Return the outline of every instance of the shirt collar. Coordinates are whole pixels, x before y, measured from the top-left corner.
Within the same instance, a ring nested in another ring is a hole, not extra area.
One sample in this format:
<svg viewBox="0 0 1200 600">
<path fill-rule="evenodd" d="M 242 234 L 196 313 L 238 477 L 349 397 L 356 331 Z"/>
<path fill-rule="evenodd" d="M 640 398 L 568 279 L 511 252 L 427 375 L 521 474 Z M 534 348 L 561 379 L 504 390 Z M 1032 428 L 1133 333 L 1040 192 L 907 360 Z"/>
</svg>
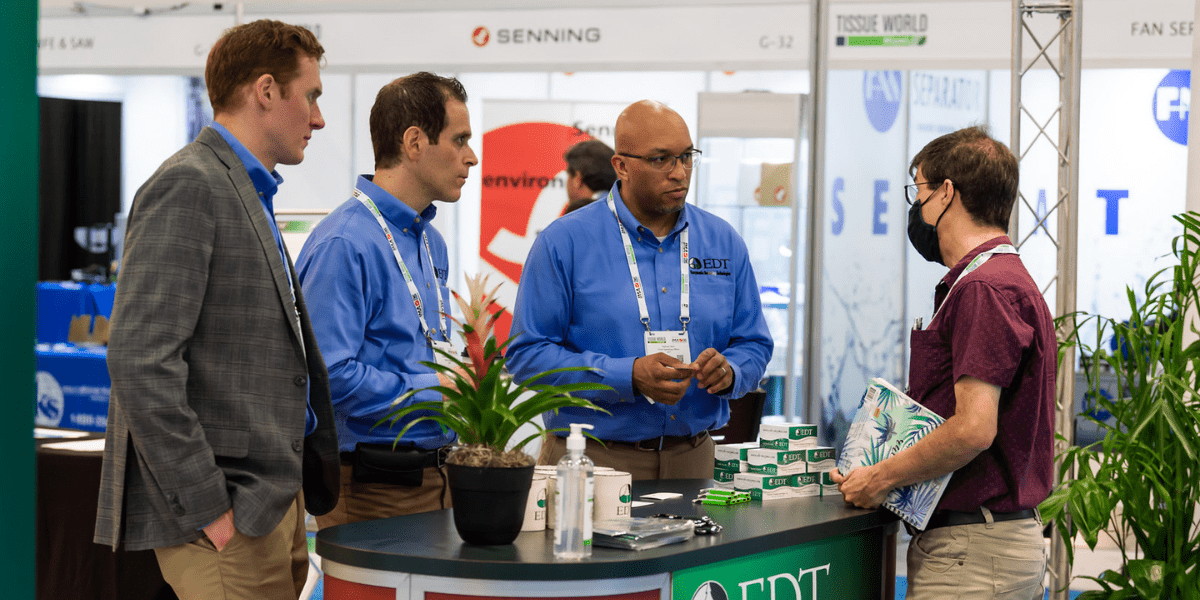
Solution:
<svg viewBox="0 0 1200 600">
<path fill-rule="evenodd" d="M 386 220 L 409 231 L 415 236 L 423 232 L 424 228 L 436 215 L 436 206 L 432 203 L 419 214 L 414 209 L 398 199 L 384 189 L 373 183 L 373 175 L 364 174 L 359 176 L 356 184 L 357 188 L 368 196 L 374 203 Z"/>
<path fill-rule="evenodd" d="M 987 241 L 979 245 L 968 253 L 953 266 L 949 271 L 941 280 L 939 285 L 948 288 L 953 285 L 961 273 L 972 260 L 980 254 L 1003 244 L 1012 244 L 1010 238 L 1006 235 L 1001 235 Z"/>
<path fill-rule="evenodd" d="M 220 123 L 214 122 L 212 126 L 226 141 L 244 166 L 258 194 L 268 201 L 272 199 L 283 179 L 276 171 L 268 171 L 258 158 L 251 153 L 239 140 Z"/>
<path fill-rule="evenodd" d="M 642 224 L 632 215 L 620 194 L 620 181 L 617 181 L 611 190 L 618 213 L 627 230 L 642 232 Z M 665 240 L 683 229 L 687 224 L 691 208 L 686 201 L 675 224 L 663 239 Z M 657 241 L 656 236 L 647 228 L 645 237 Z M 607 200 L 607 194 L 603 197 Z"/>
</svg>

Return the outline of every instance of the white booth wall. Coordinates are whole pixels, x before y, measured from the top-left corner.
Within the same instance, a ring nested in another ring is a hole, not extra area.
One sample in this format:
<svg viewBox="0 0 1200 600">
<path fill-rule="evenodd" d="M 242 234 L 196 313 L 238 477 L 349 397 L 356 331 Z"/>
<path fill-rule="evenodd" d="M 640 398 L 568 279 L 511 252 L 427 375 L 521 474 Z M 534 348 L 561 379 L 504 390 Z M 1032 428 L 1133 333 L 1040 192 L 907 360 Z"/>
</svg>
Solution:
<svg viewBox="0 0 1200 600">
<path fill-rule="evenodd" d="M 947 269 L 922 259 L 906 240 L 907 210 L 902 186 L 912 182 L 907 169 L 912 158 L 933 137 L 963 126 L 985 122 L 995 137 L 1008 144 L 1010 116 L 1010 79 L 1008 71 L 841 71 L 830 71 L 827 131 L 820 372 L 821 414 L 826 442 L 841 438 L 869 378 L 880 377 L 903 385 L 907 378 L 907 343 L 915 317 L 931 318 L 934 288 Z M 1127 286 L 1139 297 L 1149 276 L 1173 264 L 1170 241 L 1183 230 L 1171 217 L 1185 209 L 1187 147 L 1176 131 L 1186 131 L 1187 95 L 1175 89 L 1180 72 L 1167 69 L 1085 69 L 1082 74 L 1077 287 L 1078 310 L 1120 319 L 1130 314 Z M 1022 260 L 1054 306 L 1055 244 L 1045 231 L 1035 228 L 1034 210 L 1045 216 L 1056 201 L 1056 164 L 1052 151 L 1042 143 L 1027 153 L 1020 173 L 1022 194 L 1030 206 L 1018 205 Z M 1058 100 L 1057 78 L 1050 72 L 1034 71 L 1024 80 L 1025 102 L 1035 114 L 1051 114 Z M 871 96 L 882 80 L 901 91 L 890 105 Z M 933 80 L 947 91 L 936 107 L 917 84 Z M 1028 148 L 1038 129 L 1023 125 L 1022 146 Z M 1050 213 L 1045 225 L 1057 239 L 1057 213 Z M 1086 328 L 1081 335 L 1094 336 L 1095 328 Z M 1048 128 L 1057 136 L 1057 119 Z"/>
<path fill-rule="evenodd" d="M 838 426 L 856 406 L 867 379 L 878 376 L 903 384 L 908 331 L 914 317 L 931 315 L 933 286 L 945 268 L 923 262 L 907 244 L 904 194 L 909 160 L 926 141 L 950 129 L 984 121 L 999 140 L 1008 141 L 1010 77 L 994 39 L 954 61 L 922 61 L 911 47 L 878 61 L 868 53 L 847 60 L 849 49 L 836 47 L 828 79 L 823 198 L 822 298 L 819 400 L 826 442 L 840 436 Z M 1119 318 L 1129 313 L 1124 287 L 1138 289 L 1152 273 L 1168 265 L 1170 238 L 1181 230 L 1169 216 L 1184 210 L 1186 145 L 1164 132 L 1186 125 L 1188 90 L 1168 68 L 1190 63 L 1163 37 L 1150 55 L 1136 60 L 1110 56 L 1129 51 L 1119 43 L 1097 46 L 1096 39 L 1122 40 L 1113 34 L 1085 37 L 1085 57 L 1106 51 L 1104 68 L 1085 68 L 1082 81 L 1080 158 L 1078 308 Z M 715 56 L 698 68 L 695 59 L 671 70 L 666 59 L 636 71 L 607 69 L 588 60 L 558 69 L 502 62 L 462 71 L 423 67 L 458 76 L 467 89 L 477 152 L 481 138 L 484 101 L 502 99 L 628 102 L 644 98 L 662 100 L 679 111 L 695 132 L 698 92 L 758 90 L 807 94 L 810 74 L 802 69 L 727 70 Z M 416 69 L 395 70 L 373 64 L 360 70 L 340 64 L 323 72 L 324 93 L 320 102 L 327 126 L 316 133 L 302 165 L 279 167 L 285 181 L 277 201 L 278 210 L 329 210 L 347 198 L 355 174 L 373 170 L 367 119 L 377 89 L 394 77 Z M 40 95 L 124 101 L 123 205 L 127 207 L 140 183 L 168 156 L 186 142 L 188 78 L 175 75 L 86 76 L 51 74 L 39 76 Z M 477 167 L 458 203 L 441 208 L 437 223 L 450 244 L 452 276 L 462 285 L 462 276 L 480 271 L 479 247 L 481 185 Z M 1022 165 L 1022 192 L 1037 211 L 1055 203 L 1054 157 L 1042 148 L 1031 151 Z M 1048 285 L 1054 271 L 1053 244 L 1039 232 L 1022 247 L 1023 259 L 1041 285 Z M 906 3 L 906 10 L 940 12 L 971 22 L 985 9 L 1003 15 L 1007 2 Z M 1024 80 L 1026 104 L 1051 107 L 1057 100 L 1057 82 L 1049 72 L 1033 71 Z M 1129 5 L 1111 0 L 1089 2 L 1090 13 L 1115 21 L 1111 28 L 1128 37 L 1141 36 L 1124 15 L 1104 16 Z M 1135 21 L 1148 22 L 1178 10 L 1178 0 L 1140 2 Z M 867 12 L 891 9 L 878 3 L 835 2 L 835 11 Z M 934 41 L 962 35 L 953 22 L 938 21 L 928 36 Z M 943 83 L 971 96 L 948 101 L 937 93 Z M 1030 234 L 1034 221 L 1027 210 L 1022 213 L 1022 238 Z M 685 43 L 671 46 L 688 58 L 698 51 Z M 1028 145 L 1038 130 L 1026 122 L 1022 141 Z M 802 337 L 792 335 L 799 361 L 803 360 Z M 707 15 L 745 9 L 706 7 Z M 807 24 L 793 18 L 789 27 L 806 32 Z M 455 19 L 475 24 L 475 18 L 455 13 Z M 1046 226 L 1056 232 L 1053 214 Z M 870 72 L 865 67 L 899 69 Z M 808 45 L 797 35 L 796 47 Z"/>
</svg>

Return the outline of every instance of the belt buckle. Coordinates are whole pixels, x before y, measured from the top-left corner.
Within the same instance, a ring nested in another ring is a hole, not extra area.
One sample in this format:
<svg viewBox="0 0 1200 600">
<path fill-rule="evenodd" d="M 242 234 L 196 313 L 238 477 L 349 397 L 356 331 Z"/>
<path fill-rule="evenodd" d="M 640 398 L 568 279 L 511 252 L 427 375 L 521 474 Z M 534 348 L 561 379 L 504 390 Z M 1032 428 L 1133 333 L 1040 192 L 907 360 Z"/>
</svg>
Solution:
<svg viewBox="0 0 1200 600">
<path fill-rule="evenodd" d="M 633 444 L 635 449 L 641 451 L 662 451 L 664 436 L 657 436 L 659 437 L 638 441 Z"/>
</svg>

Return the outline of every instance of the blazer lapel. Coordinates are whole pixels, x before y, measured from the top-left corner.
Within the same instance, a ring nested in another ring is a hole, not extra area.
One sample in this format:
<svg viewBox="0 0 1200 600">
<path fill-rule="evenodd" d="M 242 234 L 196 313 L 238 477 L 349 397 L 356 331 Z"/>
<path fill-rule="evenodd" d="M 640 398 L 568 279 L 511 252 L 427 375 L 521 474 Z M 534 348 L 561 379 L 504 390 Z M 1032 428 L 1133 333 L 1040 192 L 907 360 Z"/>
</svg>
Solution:
<svg viewBox="0 0 1200 600">
<path fill-rule="evenodd" d="M 261 245 L 272 274 L 282 308 L 287 316 L 297 343 L 303 340 L 292 294 L 283 260 L 266 215 L 262 202 L 243 164 L 217 131 L 206 127 L 197 139 L 212 148 L 219 158 L 228 168 L 228 175 L 235 186 L 239 197 Z M 302 352 L 303 344 L 299 343 Z"/>
</svg>

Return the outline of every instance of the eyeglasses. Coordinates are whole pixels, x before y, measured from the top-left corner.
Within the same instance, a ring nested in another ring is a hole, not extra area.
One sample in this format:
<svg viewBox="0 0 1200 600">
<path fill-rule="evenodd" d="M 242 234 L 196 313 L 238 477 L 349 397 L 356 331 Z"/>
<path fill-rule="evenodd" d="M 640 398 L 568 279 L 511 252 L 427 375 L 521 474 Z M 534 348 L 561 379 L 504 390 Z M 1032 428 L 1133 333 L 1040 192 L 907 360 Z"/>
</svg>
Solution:
<svg viewBox="0 0 1200 600">
<path fill-rule="evenodd" d="M 934 182 L 926 181 L 924 182 L 919 182 L 912 184 L 904 185 L 905 193 L 905 197 L 907 204 L 911 206 L 917 198 L 919 191 L 919 186 L 932 183 Z"/>
<path fill-rule="evenodd" d="M 618 153 L 620 156 L 640 159 L 646 161 L 654 170 L 665 172 L 670 172 L 674 170 L 677 163 L 682 163 L 685 170 L 691 170 L 701 157 L 702 153 L 699 149 L 694 149 L 677 156 L 665 155 L 653 156 L 649 157 L 624 153 Z"/>
</svg>

